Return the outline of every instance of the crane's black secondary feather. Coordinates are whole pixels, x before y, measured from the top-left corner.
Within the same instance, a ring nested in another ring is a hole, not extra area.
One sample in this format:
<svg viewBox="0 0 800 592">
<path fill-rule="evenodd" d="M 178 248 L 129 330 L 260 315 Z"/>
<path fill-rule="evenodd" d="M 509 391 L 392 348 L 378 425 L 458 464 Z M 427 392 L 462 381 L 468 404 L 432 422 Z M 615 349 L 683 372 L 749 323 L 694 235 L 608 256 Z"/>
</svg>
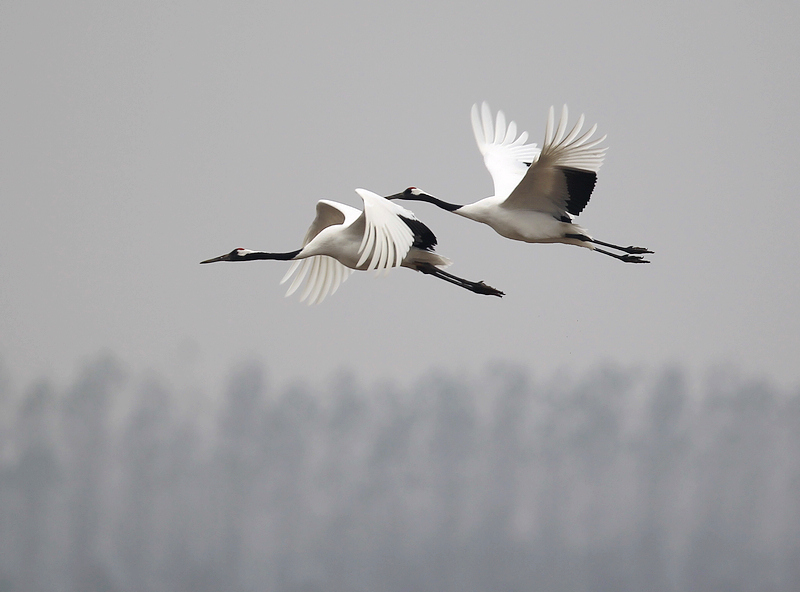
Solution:
<svg viewBox="0 0 800 592">
<path fill-rule="evenodd" d="M 411 219 L 404 216 L 400 216 L 404 223 L 411 229 L 414 234 L 414 238 L 413 247 L 429 251 L 432 251 L 437 244 L 437 239 L 433 232 L 423 223 L 420 221 L 415 219 Z"/>
<path fill-rule="evenodd" d="M 559 167 L 559 170 L 564 174 L 567 186 L 569 197 L 566 206 L 569 213 L 575 216 L 579 215 L 586 206 L 590 198 L 596 183 L 597 176 L 594 172 L 578 169 Z"/>
</svg>

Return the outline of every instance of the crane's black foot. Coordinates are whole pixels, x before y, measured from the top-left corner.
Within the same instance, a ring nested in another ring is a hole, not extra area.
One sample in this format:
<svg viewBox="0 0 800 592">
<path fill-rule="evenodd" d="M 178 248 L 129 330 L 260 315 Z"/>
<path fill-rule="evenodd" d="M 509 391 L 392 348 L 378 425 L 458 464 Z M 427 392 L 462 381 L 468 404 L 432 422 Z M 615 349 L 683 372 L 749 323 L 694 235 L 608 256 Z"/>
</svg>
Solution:
<svg viewBox="0 0 800 592">
<path fill-rule="evenodd" d="M 637 255 L 623 255 L 619 257 L 620 261 L 631 263 L 650 263 L 650 261 L 646 260 L 641 256 Z"/>
<path fill-rule="evenodd" d="M 496 289 L 486 284 L 482 281 L 479 281 L 472 284 L 471 290 L 476 293 L 486 295 L 491 295 L 501 297 L 505 295 L 502 291 Z"/>
<path fill-rule="evenodd" d="M 651 254 L 655 252 L 643 247 L 631 246 L 625 247 L 583 236 L 584 235 L 574 235 L 566 234 L 566 238 L 575 238 L 613 249 L 632 255 L 647 254 Z M 600 250 L 607 254 L 608 252 Z"/>
<path fill-rule="evenodd" d="M 595 251 L 622 261 L 629 263 L 651 263 L 640 255 L 628 254 L 621 254 L 615 253 L 598 248 L 595 248 Z"/>
<path fill-rule="evenodd" d="M 629 254 L 651 254 L 655 252 L 642 247 L 629 246 L 626 248 L 620 249 Z"/>
</svg>

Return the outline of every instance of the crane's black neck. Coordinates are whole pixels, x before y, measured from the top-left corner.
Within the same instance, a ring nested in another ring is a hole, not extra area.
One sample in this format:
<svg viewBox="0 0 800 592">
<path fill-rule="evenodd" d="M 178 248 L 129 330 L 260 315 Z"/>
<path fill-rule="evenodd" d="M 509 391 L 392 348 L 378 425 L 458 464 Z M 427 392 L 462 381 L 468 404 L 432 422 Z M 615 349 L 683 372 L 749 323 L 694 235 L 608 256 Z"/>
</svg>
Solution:
<svg viewBox="0 0 800 592">
<path fill-rule="evenodd" d="M 294 251 L 283 253 L 253 252 L 238 256 L 236 260 L 246 261 L 249 260 L 292 260 L 300 253 L 302 249 L 299 249 Z"/>
<path fill-rule="evenodd" d="M 442 209 L 452 212 L 457 210 L 464 206 L 446 202 L 428 194 L 422 193 L 417 194 L 407 191 L 399 195 L 399 199 L 410 201 L 421 201 L 430 203 Z"/>
</svg>

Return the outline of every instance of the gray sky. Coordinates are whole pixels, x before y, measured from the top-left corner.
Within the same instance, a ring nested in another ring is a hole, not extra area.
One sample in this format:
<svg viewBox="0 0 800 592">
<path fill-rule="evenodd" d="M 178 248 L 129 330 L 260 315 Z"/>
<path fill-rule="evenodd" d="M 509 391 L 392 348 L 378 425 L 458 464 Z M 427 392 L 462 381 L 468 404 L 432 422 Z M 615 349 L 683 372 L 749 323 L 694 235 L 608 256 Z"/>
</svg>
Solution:
<svg viewBox="0 0 800 592">
<path fill-rule="evenodd" d="M 800 211 L 797 192 L 800 4 L 780 2 L 674 2 L 658 7 L 619 2 L 489 2 L 475 9 L 458 2 L 291 2 L 54 3 L 5 0 L 0 6 L 0 360 L 20 385 L 43 375 L 63 381 L 83 362 L 109 350 L 136 372 L 157 371 L 215 381 L 241 360 L 264 360 L 274 380 L 323 380 L 344 366 L 369 379 L 415 376 L 435 366 L 457 371 L 499 360 L 525 364 L 537 375 L 584 370 L 605 362 L 650 367 L 675 362 L 696 370 L 724 362 L 789 385 L 800 381 L 800 255 L 793 234 Z M 312 308 L 284 296 L 284 261 L 198 266 L 199 261 L 237 247 L 280 251 L 298 248 L 321 197 L 360 206 L 356 186 L 387 195 L 414 184 L 453 202 L 468 202 L 491 194 L 491 183 L 471 135 L 469 107 L 482 99 L 502 110 L 541 145 L 548 106 L 565 103 L 608 135 L 609 150 L 593 198 L 578 221 L 601 240 L 654 248 L 651 266 L 627 265 L 577 247 L 508 242 L 490 229 L 420 203 L 410 206 L 439 236 L 439 251 L 455 261 L 450 272 L 494 285 L 508 294 L 502 299 L 482 297 L 402 268 L 384 278 L 358 272 L 323 304 Z"/>
</svg>

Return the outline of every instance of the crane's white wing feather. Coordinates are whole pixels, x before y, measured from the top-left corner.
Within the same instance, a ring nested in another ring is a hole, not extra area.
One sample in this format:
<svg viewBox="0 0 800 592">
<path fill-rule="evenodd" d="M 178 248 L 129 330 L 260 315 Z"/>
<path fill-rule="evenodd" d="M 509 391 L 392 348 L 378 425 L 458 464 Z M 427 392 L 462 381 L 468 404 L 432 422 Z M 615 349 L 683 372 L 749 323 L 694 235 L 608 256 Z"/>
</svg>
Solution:
<svg viewBox="0 0 800 592">
<path fill-rule="evenodd" d="M 342 283 L 351 276 L 354 270 L 348 268 L 332 257 L 322 255 L 318 255 L 293 262 L 290 268 L 280 283 L 283 284 L 296 274 L 286 293 L 287 297 L 292 295 L 302 285 L 304 278 L 307 284 L 301 294 L 300 301 L 308 300 L 309 305 L 320 303 L 328 296 L 334 294 Z"/>
<path fill-rule="evenodd" d="M 493 178 L 495 196 L 502 198 L 508 197 L 528 171 L 528 165 L 533 162 L 540 152 L 535 143 L 527 144 L 528 134 L 524 131 L 517 137 L 517 125 L 512 121 L 507 125 L 503 111 L 498 111 L 496 120 L 493 124 L 491 110 L 485 101 L 479 111 L 478 104 L 472 105 L 471 118 L 474 135 L 486 167 Z"/>
<path fill-rule="evenodd" d="M 291 295 L 302 285 L 304 278 L 306 282 L 305 288 L 301 293 L 300 301 L 308 300 L 308 305 L 320 303 L 329 295 L 335 293 L 341 284 L 350 276 L 353 271 L 332 257 L 320 255 L 294 261 L 279 284 L 283 284 L 295 275 L 294 279 L 287 290 L 286 297 Z M 321 199 L 316 205 L 316 216 L 305 235 L 303 246 L 307 245 L 323 229 L 334 224 L 343 224 L 347 221 L 354 220 L 362 213 L 358 210 L 344 204 Z"/>
<path fill-rule="evenodd" d="M 325 228 L 334 225 L 341 225 L 357 218 L 362 212 L 357 209 L 338 202 L 323 199 L 318 201 L 316 205 L 316 215 L 309 228 L 303 240 L 304 247 Z"/>
<path fill-rule="evenodd" d="M 607 148 L 598 146 L 607 136 L 591 140 L 597 128 L 596 124 L 583 134 L 581 132 L 585 119 L 582 114 L 569 133 L 565 135 L 569 113 L 565 104 L 557 128 L 555 127 L 553 106 L 549 111 L 544 142 L 540 153 L 517 186 L 503 203 L 504 207 L 545 212 L 558 216 L 573 215 L 569 210 L 578 211 L 585 205 L 594 186 L 596 174 L 602 164 Z M 570 199 L 575 200 L 576 196 L 570 194 L 568 180 L 573 179 L 583 195 L 576 197 L 582 203 L 570 209 Z"/>
<path fill-rule="evenodd" d="M 341 224 L 359 233 L 360 238 L 358 268 L 368 261 L 367 269 L 381 271 L 400 265 L 413 244 L 414 237 L 413 232 L 401 217 L 416 219 L 412 212 L 372 192 L 362 189 L 356 189 L 364 204 L 364 211 L 335 202 L 320 200 L 317 205 L 317 214 L 304 239 L 304 247 L 325 228 L 335 224 Z M 286 295 L 290 296 L 305 283 L 299 299 L 315 305 L 334 293 L 354 270 L 344 265 L 334 258 L 326 255 L 317 255 L 294 262 L 280 283 L 284 283 L 294 276 Z"/>
<path fill-rule="evenodd" d="M 545 141 L 538 159 L 539 166 L 567 167 L 596 173 L 602 165 L 607 147 L 600 148 L 596 147 L 606 139 L 605 135 L 597 139 L 589 141 L 596 131 L 596 124 L 578 138 L 586 117 L 582 114 L 568 135 L 564 137 L 567 125 L 568 115 L 568 107 L 564 104 L 557 130 L 553 133 L 554 119 L 554 107 L 550 107 L 545 134 Z"/>
<path fill-rule="evenodd" d="M 400 265 L 413 244 L 414 236 L 412 231 L 402 218 L 416 219 L 413 213 L 405 208 L 370 191 L 360 188 L 355 190 L 364 201 L 364 210 L 363 214 L 364 228 L 363 238 L 359 248 L 360 258 L 358 262 L 359 267 L 369 259 L 368 270 L 387 270 Z"/>
</svg>

